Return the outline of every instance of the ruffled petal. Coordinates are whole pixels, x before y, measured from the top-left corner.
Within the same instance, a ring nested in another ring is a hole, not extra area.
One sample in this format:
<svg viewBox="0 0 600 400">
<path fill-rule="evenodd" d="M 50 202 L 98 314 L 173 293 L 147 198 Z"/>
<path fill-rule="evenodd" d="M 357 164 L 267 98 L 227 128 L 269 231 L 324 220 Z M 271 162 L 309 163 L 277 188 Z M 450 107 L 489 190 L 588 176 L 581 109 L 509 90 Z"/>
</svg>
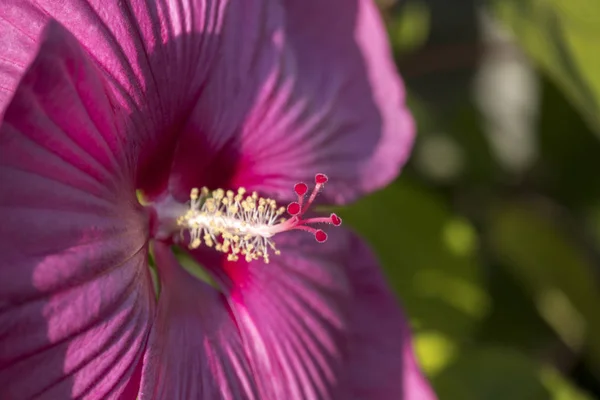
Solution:
<svg viewBox="0 0 600 400">
<path fill-rule="evenodd" d="M 383 277 L 375 259 L 363 241 L 354 236 L 351 247 L 353 256 L 349 266 L 349 275 L 353 293 L 353 303 L 350 324 L 350 356 L 347 364 L 348 372 L 347 386 L 350 390 L 344 399 L 411 400 L 433 400 L 437 398 L 419 368 L 413 351 L 409 326 L 403 312 L 400 308 L 397 300 L 390 290 Z"/>
<path fill-rule="evenodd" d="M 235 3 L 222 31 L 221 53 L 184 131 L 174 166 L 173 192 L 187 194 L 192 186 L 227 187 L 243 186 L 283 200 L 293 199 L 293 184 L 312 180 L 316 172 L 330 176 L 330 190 L 322 194 L 325 201 L 344 203 L 383 186 L 395 178 L 409 154 L 415 130 L 413 120 L 404 104 L 404 89 L 393 63 L 384 29 L 372 0 L 290 0 L 282 2 L 252 1 Z"/>
<path fill-rule="evenodd" d="M 351 309 L 351 290 L 344 266 L 347 262 L 348 236 L 342 229 L 330 236 L 326 245 L 318 246 L 312 237 L 304 234 L 291 234 L 277 243 L 283 254 L 273 258 L 270 265 L 257 261 L 249 263 L 220 261 L 216 264 L 215 253 L 198 252 L 194 254 L 202 264 L 214 271 L 226 290 L 231 308 L 240 330 L 262 399 L 268 400 L 285 399 L 319 399 L 323 400 L 339 398 L 348 346 L 347 324 Z"/>
<path fill-rule="evenodd" d="M 226 290 L 233 315 L 240 329 L 262 399 L 373 399 L 434 400 L 435 396 L 420 371 L 413 354 L 409 328 L 403 313 L 383 278 L 375 259 L 359 238 L 339 228 L 331 233 L 327 242 L 321 245 L 305 234 L 283 236 L 278 243 L 282 255 L 273 257 L 269 265 L 257 261 L 250 263 L 224 261 L 209 251 L 196 251 L 194 256 L 212 271 Z"/>
<path fill-rule="evenodd" d="M 181 268 L 168 246 L 159 242 L 154 245 L 155 260 L 161 274 L 162 289 L 158 309 L 157 317 L 149 339 L 148 350 L 145 356 L 140 399 L 163 400 L 187 400 L 192 399 L 215 400 L 260 399 L 241 341 L 239 331 L 230 315 L 231 311 L 223 295 L 213 288 L 191 276 Z"/>
<path fill-rule="evenodd" d="M 107 86 L 114 95 L 116 112 L 128 114 L 141 149 L 138 172 L 138 187 L 143 189 L 150 195 L 159 193 L 165 188 L 180 125 L 184 122 L 201 90 L 218 50 L 218 36 L 227 5 L 227 0 L 126 0 L 3 0 L 0 10 L 0 114 L 11 97 L 26 67 L 32 60 L 39 44 L 41 32 L 50 19 L 56 19 L 74 35 L 107 80 Z"/>
<path fill-rule="evenodd" d="M 135 392 L 136 381 L 130 381 L 141 361 L 153 308 L 154 299 L 146 265 L 147 217 L 136 201 L 131 160 L 134 149 L 125 145 L 126 132 L 122 123 L 113 115 L 113 103 L 96 68 L 88 60 L 74 38 L 55 22 L 47 30 L 38 55 L 24 76 L 4 114 L 0 131 L 0 286 L 0 398 L 13 399 L 37 398 L 52 399 L 88 398 L 99 399 L 113 398 L 126 391 Z"/>
</svg>

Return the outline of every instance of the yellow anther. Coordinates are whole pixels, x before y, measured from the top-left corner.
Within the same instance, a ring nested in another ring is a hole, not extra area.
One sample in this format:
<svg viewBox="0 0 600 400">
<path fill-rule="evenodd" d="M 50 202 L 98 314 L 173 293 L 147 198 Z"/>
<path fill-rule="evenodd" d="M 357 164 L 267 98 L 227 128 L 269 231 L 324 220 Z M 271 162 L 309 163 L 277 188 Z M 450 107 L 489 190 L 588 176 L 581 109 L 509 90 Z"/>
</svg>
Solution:
<svg viewBox="0 0 600 400">
<path fill-rule="evenodd" d="M 217 200 L 219 200 L 223 198 L 224 197 L 224 193 L 223 189 L 217 189 L 212 192 L 212 197 Z"/>
<path fill-rule="evenodd" d="M 259 197 L 255 191 L 250 194 L 243 188 L 238 188 L 237 191 L 220 189 L 210 190 L 206 186 L 200 189 L 196 188 L 190 190 L 190 207 L 183 216 L 176 219 L 178 225 L 184 229 L 188 229 L 190 234 L 190 248 L 198 248 L 203 244 L 227 255 L 228 261 L 236 261 L 241 257 L 247 261 L 261 259 L 268 263 L 271 251 L 276 254 L 281 254 L 274 246 L 269 231 L 272 226 L 279 222 L 277 217 L 286 211 L 284 207 L 279 207 L 274 199 Z"/>
</svg>

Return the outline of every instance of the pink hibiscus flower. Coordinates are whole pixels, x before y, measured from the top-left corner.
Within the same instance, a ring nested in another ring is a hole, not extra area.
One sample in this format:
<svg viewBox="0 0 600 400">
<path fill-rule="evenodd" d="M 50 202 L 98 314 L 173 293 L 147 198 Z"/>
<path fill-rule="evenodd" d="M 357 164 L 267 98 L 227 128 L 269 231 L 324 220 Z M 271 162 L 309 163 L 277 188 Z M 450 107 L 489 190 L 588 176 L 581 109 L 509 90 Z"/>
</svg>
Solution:
<svg viewBox="0 0 600 400">
<path fill-rule="evenodd" d="M 324 233 L 303 220 L 310 199 L 302 196 L 309 188 L 297 182 L 311 182 L 320 171 L 330 178 L 318 201 L 340 205 L 386 184 L 396 176 L 409 151 L 414 129 L 377 12 L 370 0 L 227 1 L 223 0 L 4 0 L 0 12 L 0 280 L 0 399 L 267 399 L 434 399 L 412 354 L 408 326 L 371 253 L 357 236 L 341 228 L 327 229 L 327 244 Z M 192 256 L 213 274 L 217 288 L 186 273 L 170 250 L 183 231 Z M 242 187 L 274 199 L 296 216 L 279 226 L 273 201 L 237 198 L 236 193 L 193 191 L 191 204 L 187 205 L 192 187 L 235 189 Z M 162 289 L 157 300 L 148 268 L 148 250 L 152 246 Z M 140 189 L 152 204 L 141 207 L 135 195 Z M 336 215 L 311 221 L 341 223 Z M 327 178 L 317 176 L 318 190 Z"/>
</svg>

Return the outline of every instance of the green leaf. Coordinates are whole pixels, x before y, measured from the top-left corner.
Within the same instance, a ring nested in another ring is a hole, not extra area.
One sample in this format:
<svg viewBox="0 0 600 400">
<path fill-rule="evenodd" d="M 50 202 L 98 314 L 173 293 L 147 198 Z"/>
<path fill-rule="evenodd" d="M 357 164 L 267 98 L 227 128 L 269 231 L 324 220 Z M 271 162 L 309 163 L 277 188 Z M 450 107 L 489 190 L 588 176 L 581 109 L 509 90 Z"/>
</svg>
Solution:
<svg viewBox="0 0 600 400">
<path fill-rule="evenodd" d="M 596 132 L 600 134 L 600 54 L 597 50 L 600 39 L 600 9 L 596 0 L 494 0 L 494 8 L 500 18 L 512 29 L 517 39 L 526 51 L 559 85 L 576 105 Z"/>
<path fill-rule="evenodd" d="M 550 368 L 543 368 L 540 374 L 542 381 L 546 388 L 550 391 L 552 400 L 593 400 L 593 397 L 587 393 L 576 387 L 559 373 L 555 370 Z"/>
<path fill-rule="evenodd" d="M 516 280 L 514 276 L 500 265 L 494 263 L 489 266 L 489 293 L 493 300 L 492 312 L 483 324 L 478 336 L 478 341 L 511 347 L 534 356 L 547 349 L 554 347 L 559 339 L 553 330 L 540 315 L 534 304 L 528 291 L 524 289 L 522 284 Z"/>
<path fill-rule="evenodd" d="M 390 18 L 387 22 L 389 38 L 394 51 L 400 54 L 413 51 L 424 45 L 427 39 L 430 28 L 430 19 L 431 19 L 429 7 L 425 1 L 421 0 L 412 0 L 403 4 L 400 12 Z"/>
<path fill-rule="evenodd" d="M 182 267 L 189 273 L 196 278 L 218 289 L 218 285 L 209 272 L 200 264 L 194 259 L 185 251 L 176 246 L 173 246 L 172 249 L 177 259 Z"/>
<path fill-rule="evenodd" d="M 546 76 L 541 81 L 542 94 L 539 115 L 538 135 L 539 139 L 542 174 L 535 184 L 544 186 L 543 190 L 561 203 L 575 209 L 589 206 L 593 199 L 600 198 L 600 185 L 589 184 L 597 179 L 597 172 L 600 168 L 600 143 L 592 130 L 586 124 L 581 115 L 567 99 L 557 86 Z"/>
<path fill-rule="evenodd" d="M 468 221 L 451 213 L 440 198 L 427 189 L 403 181 L 364 199 L 352 206 L 339 211 L 345 222 L 354 228 L 367 239 L 377 252 L 390 282 L 399 294 L 416 329 L 425 339 L 417 346 L 425 364 L 430 365 L 432 370 L 438 369 L 450 359 L 456 345 L 469 338 L 489 310 L 489 300 L 475 253 L 478 245 L 478 236 Z M 444 348 L 444 354 L 430 349 Z"/>
<path fill-rule="evenodd" d="M 542 365 L 523 354 L 513 349 L 499 346 L 486 346 L 465 351 L 450 365 L 432 380 L 440 400 L 478 400 L 482 399 L 491 400 L 592 400 L 589 396 L 574 386 L 553 369 Z"/>
<path fill-rule="evenodd" d="M 415 334 L 413 338 L 413 344 L 418 359 L 419 359 L 421 368 L 430 376 L 435 376 L 451 362 L 455 359 L 460 350 L 460 348 L 456 340 L 454 340 L 440 332 L 432 331 Z"/>
<path fill-rule="evenodd" d="M 556 222 L 556 211 L 541 204 L 524 202 L 501 206 L 493 212 L 490 225 L 491 230 L 490 235 L 491 243 L 502 263 L 529 291 L 539 312 L 546 321 L 573 351 L 578 352 L 587 344 L 592 368 L 600 376 L 600 314 L 597 309 L 600 302 L 600 292 L 594 272 L 593 265 L 584 252 L 577 244 Z"/>
</svg>

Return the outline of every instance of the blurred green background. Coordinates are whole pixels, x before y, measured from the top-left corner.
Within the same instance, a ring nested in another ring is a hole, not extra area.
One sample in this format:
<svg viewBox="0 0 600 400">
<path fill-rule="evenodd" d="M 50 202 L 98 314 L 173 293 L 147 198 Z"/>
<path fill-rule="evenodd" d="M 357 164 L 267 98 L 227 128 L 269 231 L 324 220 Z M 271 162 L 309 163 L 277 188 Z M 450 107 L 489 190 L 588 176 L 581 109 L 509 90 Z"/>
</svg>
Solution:
<svg viewBox="0 0 600 400">
<path fill-rule="evenodd" d="M 409 102 L 420 126 L 413 155 L 401 178 L 388 188 L 342 211 L 346 221 L 364 235 L 377 251 L 388 276 L 412 319 L 418 356 L 441 399 L 568 400 L 600 399 L 600 180 L 600 2 L 596 0 L 502 0 L 492 1 L 404 0 L 399 2 L 382 0 L 378 2 L 386 20 L 397 63 L 407 85 Z"/>
</svg>

